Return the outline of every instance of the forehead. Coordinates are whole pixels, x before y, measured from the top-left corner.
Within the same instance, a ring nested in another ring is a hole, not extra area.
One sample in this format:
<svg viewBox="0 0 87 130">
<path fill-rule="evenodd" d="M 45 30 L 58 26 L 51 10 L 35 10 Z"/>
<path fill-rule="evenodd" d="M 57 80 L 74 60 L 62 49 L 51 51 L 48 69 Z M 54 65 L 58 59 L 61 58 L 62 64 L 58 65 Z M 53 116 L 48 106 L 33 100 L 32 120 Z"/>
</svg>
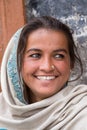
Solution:
<svg viewBox="0 0 87 130">
<path fill-rule="evenodd" d="M 46 48 L 48 45 L 50 49 L 51 46 L 53 46 L 53 48 L 60 46 L 64 47 L 68 47 L 68 41 L 66 36 L 63 32 L 59 31 L 56 31 L 51 29 L 47 29 L 41 28 L 42 29 L 38 29 L 32 32 L 28 37 L 27 48 L 40 46 L 44 46 Z"/>
<path fill-rule="evenodd" d="M 47 28 L 38 28 L 40 29 L 33 30 L 29 35 L 28 40 L 29 38 L 30 37 L 34 35 L 34 36 L 37 35 L 35 36 L 47 35 L 49 32 L 49 34 L 53 34 L 54 33 L 56 35 L 62 34 L 63 35 L 67 38 L 67 37 L 64 31 L 60 30 L 56 30 Z"/>
</svg>

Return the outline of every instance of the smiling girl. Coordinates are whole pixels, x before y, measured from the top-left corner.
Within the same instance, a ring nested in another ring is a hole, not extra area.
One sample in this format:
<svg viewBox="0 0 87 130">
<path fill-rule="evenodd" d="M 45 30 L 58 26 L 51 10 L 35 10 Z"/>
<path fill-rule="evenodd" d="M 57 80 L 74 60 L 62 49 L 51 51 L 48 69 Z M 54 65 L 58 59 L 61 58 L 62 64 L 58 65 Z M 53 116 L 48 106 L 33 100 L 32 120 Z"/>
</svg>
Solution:
<svg viewBox="0 0 87 130">
<path fill-rule="evenodd" d="M 87 118 L 87 86 L 85 85 L 71 86 L 67 86 L 71 72 L 77 62 L 81 69 L 81 75 L 82 73 L 82 64 L 77 51 L 72 35 L 72 33 L 68 26 L 56 19 L 48 16 L 40 17 L 34 18 L 27 24 L 14 35 L 10 41 L 7 48 L 3 58 L 1 72 L 1 80 L 2 92 L 0 95 L 1 104 L 0 107 L 0 127 L 6 128 L 9 130 L 67 130 L 86 130 L 87 128 L 86 124 Z"/>
</svg>

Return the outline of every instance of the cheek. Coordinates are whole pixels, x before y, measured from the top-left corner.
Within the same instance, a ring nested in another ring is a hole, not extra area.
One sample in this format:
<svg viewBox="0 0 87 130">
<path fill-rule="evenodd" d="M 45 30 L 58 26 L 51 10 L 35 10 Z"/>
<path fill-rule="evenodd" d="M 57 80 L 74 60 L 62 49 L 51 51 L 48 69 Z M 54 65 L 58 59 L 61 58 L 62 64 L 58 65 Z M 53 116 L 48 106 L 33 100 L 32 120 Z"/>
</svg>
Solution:
<svg viewBox="0 0 87 130">
<path fill-rule="evenodd" d="M 22 75 L 27 75 L 25 74 L 33 73 L 34 69 L 35 71 L 36 66 L 37 65 L 31 62 L 25 61 L 22 66 Z"/>
<path fill-rule="evenodd" d="M 62 62 L 62 61 L 58 63 L 57 66 L 59 70 L 63 73 L 68 73 L 66 74 L 70 73 L 70 63 L 66 61 L 67 62 Z"/>
</svg>

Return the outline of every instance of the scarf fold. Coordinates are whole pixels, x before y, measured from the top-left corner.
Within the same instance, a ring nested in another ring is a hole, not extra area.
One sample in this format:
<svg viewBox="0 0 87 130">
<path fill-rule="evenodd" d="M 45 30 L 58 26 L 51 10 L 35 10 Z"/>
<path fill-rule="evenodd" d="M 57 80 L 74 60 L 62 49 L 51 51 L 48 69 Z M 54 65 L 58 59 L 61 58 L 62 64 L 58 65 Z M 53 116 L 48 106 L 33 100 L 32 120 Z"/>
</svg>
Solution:
<svg viewBox="0 0 87 130">
<path fill-rule="evenodd" d="M 31 104 L 26 104 L 26 103 L 23 96 L 23 88 L 21 84 L 20 86 L 19 79 L 19 75 L 17 69 L 17 48 L 18 42 L 20 35 L 22 29 L 19 29 L 13 36 L 8 44 L 7 48 L 4 55 L 2 62 L 1 71 L 1 79 L 2 93 L 0 93 L 0 128 L 5 128 L 8 130 L 87 130 L 87 104 L 87 86 L 85 85 L 79 85 L 74 87 L 70 86 L 68 86 L 64 88 L 56 94 L 51 97 L 48 98 L 38 102 Z"/>
</svg>

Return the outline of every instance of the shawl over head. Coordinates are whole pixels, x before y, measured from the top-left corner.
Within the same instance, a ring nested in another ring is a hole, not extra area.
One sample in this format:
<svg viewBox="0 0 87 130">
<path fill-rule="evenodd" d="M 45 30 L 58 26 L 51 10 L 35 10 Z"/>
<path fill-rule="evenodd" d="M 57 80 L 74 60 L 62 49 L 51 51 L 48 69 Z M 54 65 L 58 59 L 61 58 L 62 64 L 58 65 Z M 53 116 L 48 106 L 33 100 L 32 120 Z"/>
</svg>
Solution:
<svg viewBox="0 0 87 130">
<path fill-rule="evenodd" d="M 23 89 L 22 85 L 19 84 L 19 76 L 17 70 L 17 65 L 16 56 L 17 46 L 19 38 L 21 32 L 20 28 L 11 39 L 8 45 L 3 58 L 1 69 L 1 80 L 2 92 L 0 95 L 0 129 L 4 129 L 5 128 L 8 130 L 87 130 L 87 85 L 80 85 L 73 87 L 69 86 L 64 88 L 56 94 L 51 97 L 48 98 L 38 102 L 31 104 L 26 104 L 26 103 L 23 96 Z"/>
</svg>

